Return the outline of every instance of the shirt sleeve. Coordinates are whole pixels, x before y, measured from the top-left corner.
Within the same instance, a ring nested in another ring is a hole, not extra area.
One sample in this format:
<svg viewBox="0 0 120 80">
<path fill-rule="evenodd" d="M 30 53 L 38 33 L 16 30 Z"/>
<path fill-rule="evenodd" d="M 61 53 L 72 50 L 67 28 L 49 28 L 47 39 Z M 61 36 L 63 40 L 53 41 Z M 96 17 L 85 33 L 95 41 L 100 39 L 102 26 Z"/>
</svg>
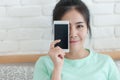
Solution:
<svg viewBox="0 0 120 80">
<path fill-rule="evenodd" d="M 109 59 L 109 66 L 108 64 L 109 67 L 108 80 L 120 80 L 120 72 L 114 61 L 110 58 Z"/>
<path fill-rule="evenodd" d="M 45 65 L 44 59 L 42 57 L 36 62 L 34 70 L 33 80 L 50 80 L 50 78 L 48 74 L 47 69 Z"/>
</svg>

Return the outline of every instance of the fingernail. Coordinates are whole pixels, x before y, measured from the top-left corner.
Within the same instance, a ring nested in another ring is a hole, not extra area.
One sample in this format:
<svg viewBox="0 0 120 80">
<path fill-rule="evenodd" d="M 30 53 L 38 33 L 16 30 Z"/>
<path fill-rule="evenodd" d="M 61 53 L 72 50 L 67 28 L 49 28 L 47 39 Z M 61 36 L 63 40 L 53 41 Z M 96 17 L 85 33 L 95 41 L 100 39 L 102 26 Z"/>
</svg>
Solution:
<svg viewBox="0 0 120 80">
<path fill-rule="evenodd" d="M 58 39 L 58 41 L 61 41 L 61 39 Z"/>
</svg>

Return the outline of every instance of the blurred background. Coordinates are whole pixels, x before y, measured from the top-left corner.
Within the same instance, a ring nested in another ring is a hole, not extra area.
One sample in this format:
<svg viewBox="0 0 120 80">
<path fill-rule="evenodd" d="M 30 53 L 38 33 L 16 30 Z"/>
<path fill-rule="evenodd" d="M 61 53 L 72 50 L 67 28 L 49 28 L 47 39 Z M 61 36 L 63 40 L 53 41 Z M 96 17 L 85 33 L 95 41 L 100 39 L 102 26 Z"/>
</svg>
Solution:
<svg viewBox="0 0 120 80">
<path fill-rule="evenodd" d="M 29 54 L 27 53 L 34 54 L 38 54 L 43 53 L 48 51 L 50 42 L 52 41 L 51 36 L 52 38 L 52 12 L 55 5 L 59 0 L 0 0 L 0 55 L 15 54 Z M 90 48 L 91 48 L 97 51 L 107 51 L 120 50 L 120 0 L 82 0 L 89 8 L 91 16 L 91 23 L 92 33 L 93 35 L 91 40 L 88 40 L 88 42 L 86 45 L 87 48 L 90 43 Z M 16 63 L 14 64 L 0 64 L 0 80 L 32 80 L 33 76 L 34 64 L 36 63 Z M 120 60 L 116 61 L 115 61 L 120 71 Z"/>
</svg>

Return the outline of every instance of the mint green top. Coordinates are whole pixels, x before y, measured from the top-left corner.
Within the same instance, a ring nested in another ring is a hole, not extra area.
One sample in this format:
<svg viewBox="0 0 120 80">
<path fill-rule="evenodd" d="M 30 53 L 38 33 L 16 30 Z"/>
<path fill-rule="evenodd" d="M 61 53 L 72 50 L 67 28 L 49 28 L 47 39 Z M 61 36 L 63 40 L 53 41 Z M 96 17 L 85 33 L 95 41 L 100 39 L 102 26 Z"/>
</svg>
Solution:
<svg viewBox="0 0 120 80">
<path fill-rule="evenodd" d="M 92 51 L 90 51 L 90 54 L 86 57 L 82 59 L 77 59 L 73 60 L 65 58 L 64 61 L 63 69 L 62 70 L 61 79 L 64 80 L 120 80 L 120 74 L 118 68 L 117 68 L 115 63 L 114 62 L 111 58 L 111 57 L 108 56 L 103 54 L 96 53 Z M 49 56 L 43 56 L 45 57 L 40 57 L 40 59 L 36 62 L 34 74 L 33 80 L 51 80 L 53 68 L 54 66 L 53 67 L 53 62 L 51 60 Z"/>
</svg>

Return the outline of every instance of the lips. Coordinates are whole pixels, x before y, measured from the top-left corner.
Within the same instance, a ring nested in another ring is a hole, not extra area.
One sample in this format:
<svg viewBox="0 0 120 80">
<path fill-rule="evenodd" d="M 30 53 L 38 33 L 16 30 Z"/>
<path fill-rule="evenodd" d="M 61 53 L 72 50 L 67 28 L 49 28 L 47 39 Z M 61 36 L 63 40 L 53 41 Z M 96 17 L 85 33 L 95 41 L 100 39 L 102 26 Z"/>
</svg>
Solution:
<svg viewBox="0 0 120 80">
<path fill-rule="evenodd" d="M 79 41 L 70 41 L 70 43 L 77 43 Z"/>
</svg>

